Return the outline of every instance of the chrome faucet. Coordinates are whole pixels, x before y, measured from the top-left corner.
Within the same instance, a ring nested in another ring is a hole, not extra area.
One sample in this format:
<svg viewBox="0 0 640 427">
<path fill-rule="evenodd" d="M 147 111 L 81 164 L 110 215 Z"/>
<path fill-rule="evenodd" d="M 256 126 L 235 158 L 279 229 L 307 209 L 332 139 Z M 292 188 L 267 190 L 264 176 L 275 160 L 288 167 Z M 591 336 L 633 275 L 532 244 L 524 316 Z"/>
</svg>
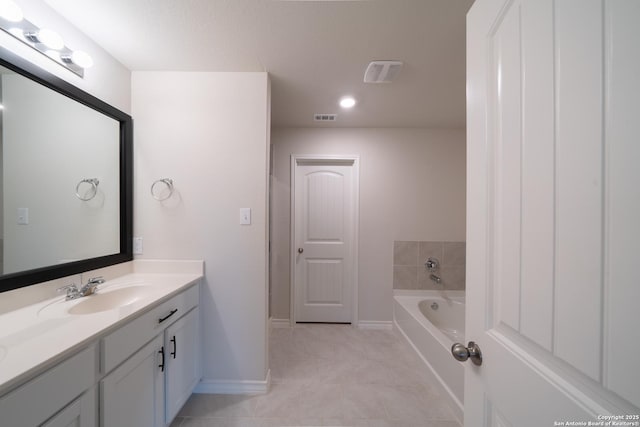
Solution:
<svg viewBox="0 0 640 427">
<path fill-rule="evenodd" d="M 430 274 L 429 278 L 431 278 L 429 279 L 437 284 L 440 284 L 442 282 L 442 278 L 441 277 L 434 274 Z"/>
<path fill-rule="evenodd" d="M 79 293 L 83 296 L 88 296 L 94 294 L 97 289 L 98 285 L 105 283 L 105 279 L 101 276 L 89 279 L 87 283 L 79 290 Z"/>
<path fill-rule="evenodd" d="M 76 284 L 67 285 L 57 289 L 58 292 L 66 291 L 66 296 L 65 300 L 71 300 L 86 296 L 92 295 L 96 292 L 98 285 L 105 283 L 105 279 L 102 277 L 96 277 L 88 280 L 88 282 L 79 289 Z"/>
</svg>

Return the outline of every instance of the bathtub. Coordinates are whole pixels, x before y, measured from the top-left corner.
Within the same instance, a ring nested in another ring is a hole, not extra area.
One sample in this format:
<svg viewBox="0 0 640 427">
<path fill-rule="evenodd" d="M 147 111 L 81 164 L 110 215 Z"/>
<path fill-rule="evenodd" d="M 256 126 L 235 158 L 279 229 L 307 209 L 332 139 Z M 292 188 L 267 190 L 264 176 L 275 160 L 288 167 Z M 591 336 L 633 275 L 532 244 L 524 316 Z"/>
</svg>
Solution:
<svg viewBox="0 0 640 427">
<path fill-rule="evenodd" d="M 445 300 L 440 291 L 402 291 L 396 290 L 394 294 L 394 323 L 397 328 L 420 355 L 435 379 L 442 387 L 444 397 L 448 398 L 450 405 L 461 422 L 463 416 L 464 384 L 464 369 L 463 364 L 455 360 L 450 352 L 451 347 L 454 342 L 464 343 L 464 291 L 447 291 Z"/>
</svg>

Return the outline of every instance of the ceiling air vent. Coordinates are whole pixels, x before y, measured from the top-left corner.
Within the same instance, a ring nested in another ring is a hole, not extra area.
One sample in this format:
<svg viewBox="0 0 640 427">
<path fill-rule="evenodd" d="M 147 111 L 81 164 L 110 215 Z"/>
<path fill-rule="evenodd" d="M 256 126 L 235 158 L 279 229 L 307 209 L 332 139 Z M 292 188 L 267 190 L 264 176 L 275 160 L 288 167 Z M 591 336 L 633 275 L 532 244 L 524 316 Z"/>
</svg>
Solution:
<svg viewBox="0 0 640 427">
<path fill-rule="evenodd" d="M 364 82 L 369 83 L 387 83 L 392 82 L 401 70 L 403 63 L 399 61 L 374 61 L 368 64 L 364 77 Z"/>
<path fill-rule="evenodd" d="M 337 117 L 337 114 L 314 114 L 314 119 L 315 121 L 324 122 L 332 122 L 336 121 Z"/>
</svg>

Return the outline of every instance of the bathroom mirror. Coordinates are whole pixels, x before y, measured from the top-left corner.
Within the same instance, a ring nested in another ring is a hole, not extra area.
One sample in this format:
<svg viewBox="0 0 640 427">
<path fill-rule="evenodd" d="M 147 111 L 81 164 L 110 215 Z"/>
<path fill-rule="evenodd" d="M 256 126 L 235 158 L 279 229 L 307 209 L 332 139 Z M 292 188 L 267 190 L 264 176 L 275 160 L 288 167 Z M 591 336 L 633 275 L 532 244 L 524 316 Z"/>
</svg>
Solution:
<svg viewBox="0 0 640 427">
<path fill-rule="evenodd" d="M 0 47 L 0 190 L 0 292 L 119 263 L 132 260 L 132 118 L 126 114 Z"/>
</svg>

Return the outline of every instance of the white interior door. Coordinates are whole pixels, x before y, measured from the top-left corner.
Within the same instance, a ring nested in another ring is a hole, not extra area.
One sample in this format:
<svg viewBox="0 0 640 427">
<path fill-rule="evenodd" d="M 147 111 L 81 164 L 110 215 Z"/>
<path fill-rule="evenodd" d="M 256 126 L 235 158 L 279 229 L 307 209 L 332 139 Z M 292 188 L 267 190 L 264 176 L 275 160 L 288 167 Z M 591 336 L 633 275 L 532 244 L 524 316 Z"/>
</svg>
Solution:
<svg viewBox="0 0 640 427">
<path fill-rule="evenodd" d="M 294 322 L 323 322 L 352 323 L 354 318 L 354 294 L 356 283 L 355 255 L 357 230 L 357 193 L 358 189 L 357 158 L 317 158 L 292 156 L 293 197 L 292 208 L 293 229 L 292 236 L 292 297 Z"/>
<path fill-rule="evenodd" d="M 638 262 L 640 251 L 640 167 L 640 103 L 640 0 L 477 0 L 467 16 L 468 171 L 467 278 L 467 337 L 478 344 L 483 354 L 483 365 L 465 364 L 465 426 L 558 426 L 573 422 L 605 421 L 604 416 L 616 415 L 639 426 L 640 402 L 640 334 L 637 311 L 640 294 Z"/>
</svg>

